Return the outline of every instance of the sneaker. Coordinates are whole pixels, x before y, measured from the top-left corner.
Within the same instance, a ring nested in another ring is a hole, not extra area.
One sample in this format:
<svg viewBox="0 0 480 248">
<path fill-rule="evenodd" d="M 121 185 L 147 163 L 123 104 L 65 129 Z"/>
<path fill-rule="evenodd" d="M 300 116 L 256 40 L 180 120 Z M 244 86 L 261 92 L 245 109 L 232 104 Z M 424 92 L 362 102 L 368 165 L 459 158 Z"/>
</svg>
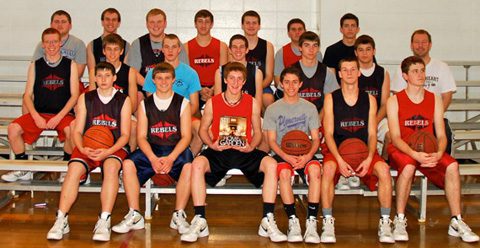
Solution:
<svg viewBox="0 0 480 248">
<path fill-rule="evenodd" d="M 190 227 L 187 232 L 181 235 L 181 241 L 191 242 L 195 242 L 198 238 L 205 237 L 209 235 L 209 231 L 206 219 L 201 217 L 200 215 L 195 215 L 195 216 L 192 221 Z"/>
<path fill-rule="evenodd" d="M 301 233 L 301 229 L 300 225 L 299 220 L 297 217 L 293 216 L 294 217 L 289 218 L 289 227 L 287 233 L 287 238 L 288 242 L 302 242 L 303 240 L 302 234 Z"/>
<path fill-rule="evenodd" d="M 52 240 L 61 240 L 63 237 L 63 235 L 69 233 L 70 229 L 69 228 L 68 220 L 68 216 L 59 216 L 57 212 L 57 215 L 56 220 L 53 226 L 49 231 L 47 235 L 47 239 Z"/>
<path fill-rule="evenodd" d="M 177 230 L 178 230 L 179 234 L 183 234 L 187 232 L 190 226 L 186 219 L 187 217 L 185 212 L 183 211 L 185 210 L 178 210 L 173 213 L 172 216 L 170 224 L 170 228 Z"/>
<path fill-rule="evenodd" d="M 1 179 L 7 182 L 14 182 L 18 180 L 32 180 L 33 178 L 33 172 L 27 171 L 11 171 L 1 176 Z"/>
<path fill-rule="evenodd" d="M 399 218 L 397 215 L 394 220 L 394 229 L 393 234 L 395 241 L 408 241 L 409 239 L 408 234 L 406 230 L 407 224 L 407 220 L 404 216 L 404 218 Z"/>
<path fill-rule="evenodd" d="M 310 218 L 306 220 L 306 225 L 305 223 L 306 229 L 304 236 L 305 243 L 311 243 L 316 244 L 320 243 L 320 238 L 317 231 L 317 219 L 313 217 L 310 217 Z"/>
<path fill-rule="evenodd" d="M 135 210 L 130 210 L 124 217 L 124 219 L 118 224 L 112 227 L 112 230 L 117 233 L 126 233 L 130 231 L 131 230 L 137 230 L 144 229 L 145 225 L 143 216 L 137 211 Z"/>
<path fill-rule="evenodd" d="M 283 242 L 287 241 L 287 236 L 284 234 L 279 230 L 274 217 L 273 213 L 268 213 L 266 217 L 263 218 L 259 227 L 258 234 L 263 237 L 268 237 L 273 242 Z"/>
<path fill-rule="evenodd" d="M 335 243 L 336 241 L 334 223 L 335 219 L 332 217 L 325 217 L 327 218 L 323 218 L 323 224 L 321 237 L 320 239 L 321 243 Z"/>
<path fill-rule="evenodd" d="M 465 242 L 478 242 L 479 240 L 479 236 L 474 233 L 470 228 L 462 219 L 452 218 L 449 227 L 448 233 L 450 236 L 459 237 Z"/>
<path fill-rule="evenodd" d="M 350 188 L 358 188 L 360 185 L 360 178 L 356 176 L 352 176 L 348 178 L 348 184 Z"/>
<path fill-rule="evenodd" d="M 392 230 L 391 226 L 392 222 L 389 218 L 380 218 L 379 223 L 378 231 L 379 241 L 382 243 L 394 243 L 395 241 L 394 236 L 393 238 Z"/>
<path fill-rule="evenodd" d="M 110 240 L 111 230 L 110 225 L 111 227 L 111 217 L 109 216 L 106 220 L 101 218 L 99 218 L 95 226 L 94 230 L 94 234 L 92 239 L 96 241 L 108 241 Z"/>
<path fill-rule="evenodd" d="M 86 175 L 88 176 L 83 175 L 82 177 L 81 175 L 80 181 L 80 185 L 90 184 L 90 174 Z M 58 181 L 59 183 L 63 183 L 65 179 L 67 173 L 65 172 L 61 172 L 60 177 L 59 175 Z"/>
<path fill-rule="evenodd" d="M 340 190 L 349 190 L 350 188 L 348 181 L 348 179 L 342 176 L 340 176 L 339 180 L 336 186 L 337 189 Z"/>
</svg>

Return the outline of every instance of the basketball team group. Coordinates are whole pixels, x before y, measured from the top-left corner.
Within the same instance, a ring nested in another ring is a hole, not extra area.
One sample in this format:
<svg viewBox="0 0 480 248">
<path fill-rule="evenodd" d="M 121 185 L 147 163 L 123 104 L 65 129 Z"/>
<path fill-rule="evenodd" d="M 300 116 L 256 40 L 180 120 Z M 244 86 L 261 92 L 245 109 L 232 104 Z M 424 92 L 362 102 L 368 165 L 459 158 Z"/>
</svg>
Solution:
<svg viewBox="0 0 480 248">
<path fill-rule="evenodd" d="M 191 242 L 209 235 L 206 210 L 206 186 L 214 187 L 222 181 L 230 169 L 239 169 L 254 186 L 262 189 L 263 213 L 257 234 L 276 242 L 336 243 L 333 207 L 336 183 L 356 179 L 378 194 L 379 207 L 378 238 L 381 243 L 407 242 L 409 238 L 405 211 L 416 169 L 420 171 L 437 187 L 444 189 L 451 216 L 448 235 L 458 237 L 465 242 L 478 242 L 479 238 L 464 221 L 461 214 L 461 186 L 458 162 L 449 155 L 448 144 L 451 140 L 444 116 L 457 86 L 446 63 L 430 57 L 432 38 L 426 30 L 414 30 L 410 43 L 413 54 L 403 60 L 391 82 L 389 73 L 376 63 L 374 39 L 367 35 L 356 36 L 360 30 L 358 17 L 348 12 L 340 20 L 341 40 L 327 48 L 323 58 L 320 52 L 320 38 L 315 32 L 307 31 L 303 20 L 295 18 L 288 22 L 287 34 L 291 41 L 275 53 L 272 43 L 257 36 L 261 26 L 260 14 L 252 10 L 245 12 L 241 19 L 242 34 L 234 34 L 227 45 L 210 34 L 215 18 L 209 10 L 200 10 L 193 16 L 197 36 L 182 44 L 177 35 L 164 33 L 167 23 L 166 12 L 155 8 L 146 13 L 147 33 L 129 44 L 116 33 L 121 23 L 121 15 L 115 8 L 108 8 L 100 15 L 104 33 L 87 45 L 71 34 L 72 20 L 66 11 L 60 10 L 52 13 L 50 27 L 44 30 L 29 67 L 23 102 L 23 114 L 8 126 L 8 140 L 17 160 L 26 159 L 25 144 L 33 144 L 45 129 L 57 130 L 59 140 L 64 142 L 64 160 L 68 161 L 68 172 L 59 179 L 63 182 L 55 221 L 46 238 L 60 241 L 70 230 L 68 220 L 69 212 L 77 197 L 80 185 L 89 182 L 89 171 L 102 167 L 101 211 L 93 233 L 93 240 L 110 241 L 111 232 L 124 233 L 145 228 L 144 219 L 140 212 L 140 189 L 150 179 L 159 186 L 175 185 L 177 197 L 169 228 L 178 230 L 182 241 Z M 292 183 L 295 174 L 308 186 L 307 218 L 303 230 L 296 213 Z M 128 212 L 118 224 L 111 226 L 111 215 L 119 187 L 121 180 L 128 203 Z M 286 234 L 277 227 L 274 211 L 278 191 L 288 219 Z M 33 172 L 13 171 L 1 176 L 4 181 L 30 180 Z M 184 211 L 191 197 L 195 214 L 189 219 Z M 88 88 L 80 80 L 86 67 L 89 77 Z M 391 216 L 393 189 L 396 195 L 393 222 Z M 392 188 L 391 168 L 399 172 Z M 319 210 L 322 217 L 317 229 Z"/>
</svg>

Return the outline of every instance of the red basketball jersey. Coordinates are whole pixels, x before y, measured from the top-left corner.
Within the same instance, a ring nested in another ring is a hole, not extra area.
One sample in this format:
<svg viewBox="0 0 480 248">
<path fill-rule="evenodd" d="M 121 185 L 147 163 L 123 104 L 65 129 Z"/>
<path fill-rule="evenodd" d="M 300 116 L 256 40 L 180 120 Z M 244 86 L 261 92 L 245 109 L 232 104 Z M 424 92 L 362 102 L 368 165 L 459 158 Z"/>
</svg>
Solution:
<svg viewBox="0 0 480 248">
<path fill-rule="evenodd" d="M 239 104 L 235 106 L 230 106 L 224 101 L 223 94 L 216 95 L 211 98 L 212 102 L 213 118 L 211 129 L 214 141 L 218 140 L 220 136 L 227 136 L 231 133 L 235 132 L 237 136 L 245 137 L 247 142 L 251 143 L 251 119 L 252 115 L 253 99 L 250 95 L 243 93 Z"/>
<path fill-rule="evenodd" d="M 291 48 L 291 43 L 289 43 L 282 47 L 283 51 L 283 60 L 284 68 L 286 68 L 290 66 L 295 63 L 301 59 L 301 55 L 296 55 L 293 51 L 292 46 Z"/>
<path fill-rule="evenodd" d="M 407 95 L 405 90 L 403 90 L 396 94 L 398 103 L 398 115 L 401 137 L 405 141 L 407 141 L 409 136 L 415 132 L 415 131 L 420 130 L 433 134 L 434 129 L 433 125 L 434 117 L 435 95 L 429 91 L 425 90 L 424 97 L 423 101 L 417 104 L 412 102 Z"/>
<path fill-rule="evenodd" d="M 188 50 L 189 64 L 198 74 L 200 81 L 202 87 L 208 86 L 209 87 L 214 85 L 215 75 L 216 70 L 220 67 L 220 41 L 217 39 L 212 37 L 212 38 L 208 46 L 202 48 L 198 43 L 195 38 L 188 42 Z"/>
</svg>

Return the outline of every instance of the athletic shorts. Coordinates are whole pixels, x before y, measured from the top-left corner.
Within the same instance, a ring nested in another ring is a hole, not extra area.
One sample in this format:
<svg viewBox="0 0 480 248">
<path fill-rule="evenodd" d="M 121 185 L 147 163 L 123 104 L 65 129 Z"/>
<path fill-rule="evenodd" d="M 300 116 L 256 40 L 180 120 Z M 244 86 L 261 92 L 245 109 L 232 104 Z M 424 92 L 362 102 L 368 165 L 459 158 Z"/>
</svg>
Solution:
<svg viewBox="0 0 480 248">
<path fill-rule="evenodd" d="M 380 155 L 382 152 L 385 140 L 385 136 L 388 131 L 389 133 L 388 123 L 387 118 L 384 118 L 378 123 L 377 128 L 377 150 Z"/>
<path fill-rule="evenodd" d="M 269 85 L 267 88 L 266 86 L 263 90 L 263 94 L 272 94 L 273 96 L 273 91 L 271 87 Z"/>
<path fill-rule="evenodd" d="M 38 139 L 41 134 L 45 129 L 38 128 L 35 123 L 33 118 L 30 113 L 27 113 L 14 120 L 13 123 L 19 124 L 23 130 L 22 139 L 23 137 L 24 142 L 31 145 Z M 59 123 L 55 128 L 58 134 L 58 139 L 62 142 L 65 140 L 66 136 L 63 130 L 70 125 L 70 124 L 75 118 L 72 114 L 67 114 Z M 40 113 L 40 116 L 44 118 L 47 122 L 56 115 L 54 114 L 50 114 Z"/>
<path fill-rule="evenodd" d="M 378 178 L 373 174 L 374 166 L 377 162 L 386 162 L 375 152 L 368 170 L 365 176 L 360 178 L 363 183 L 372 191 L 376 190 L 377 186 Z M 324 155 L 323 165 L 326 166 L 327 162 L 331 161 L 335 163 L 337 165 L 336 167 L 336 171 L 334 179 L 334 185 L 336 185 L 341 175 L 341 174 L 339 170 L 338 163 L 334 156 L 327 150 Z M 389 165 L 385 163 L 385 167 Z"/>
<path fill-rule="evenodd" d="M 192 162 L 193 156 L 189 148 L 187 148 L 180 154 L 174 162 L 172 168 L 168 174 L 157 174 L 152 167 L 151 163 L 145 155 L 142 150 L 138 149 L 129 156 L 128 159 L 132 160 L 135 165 L 137 171 L 137 175 L 140 185 L 144 185 L 147 180 L 153 177 L 159 179 L 160 182 L 162 177 L 171 177 L 174 181 L 178 181 L 180 177 L 183 167 L 187 163 Z M 150 144 L 153 152 L 157 157 L 161 157 L 169 155 L 173 150 L 176 146 L 161 146 Z M 163 184 L 159 186 L 169 186 Z"/>
<path fill-rule="evenodd" d="M 313 159 L 306 163 L 306 164 L 304 168 L 295 170 L 300 177 L 301 177 L 303 182 L 305 182 L 308 186 L 309 181 L 308 170 L 313 164 L 313 166 L 317 165 L 320 169 L 321 165 L 321 164 L 317 159 Z M 293 178 L 294 174 L 294 171 L 291 165 L 283 160 L 280 156 L 276 155 L 272 156 L 277 162 L 278 163 L 277 168 L 277 174 L 279 177 L 281 170 L 286 169 L 290 171 Z"/>
<path fill-rule="evenodd" d="M 264 157 L 268 156 L 268 154 L 262 151 L 255 149 L 249 153 L 245 153 L 232 149 L 221 151 L 216 151 L 210 148 L 209 148 L 201 152 L 200 156 L 204 156 L 209 161 L 210 167 L 210 172 L 205 174 L 205 179 L 208 184 L 213 187 L 223 178 L 230 169 L 240 169 L 245 176 L 255 187 L 260 188 L 263 183 L 264 177 L 264 173 L 259 171 L 261 162 Z"/>
<path fill-rule="evenodd" d="M 94 161 L 92 160 L 82 153 L 76 148 L 74 148 L 71 158 L 68 163 L 69 167 L 72 162 L 78 162 L 82 164 L 85 168 L 87 172 L 85 173 L 87 174 L 91 172 L 93 170 L 98 167 L 103 167 L 103 165 L 106 160 L 111 158 L 119 161 L 121 166 L 124 159 L 128 156 L 128 151 L 123 148 L 118 150 L 112 154 L 110 155 L 102 161 Z"/>
<path fill-rule="evenodd" d="M 391 144 L 390 144 L 387 149 L 389 157 L 390 165 L 397 170 L 399 175 L 401 174 L 404 168 L 408 165 L 413 165 L 423 174 L 435 185 L 443 190 L 445 187 L 445 176 L 447 167 L 457 161 L 445 152 L 435 167 L 428 168 L 426 167 L 421 167 L 419 162 L 399 150 Z"/>
</svg>

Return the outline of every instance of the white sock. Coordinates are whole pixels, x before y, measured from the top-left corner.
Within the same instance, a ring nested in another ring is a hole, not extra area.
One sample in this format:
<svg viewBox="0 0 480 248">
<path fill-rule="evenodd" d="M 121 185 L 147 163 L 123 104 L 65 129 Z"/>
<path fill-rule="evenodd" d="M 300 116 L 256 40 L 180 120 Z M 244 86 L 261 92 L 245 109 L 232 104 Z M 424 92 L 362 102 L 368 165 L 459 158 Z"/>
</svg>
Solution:
<svg viewBox="0 0 480 248">
<path fill-rule="evenodd" d="M 57 210 L 57 217 L 65 217 L 65 212 L 64 214 L 61 210 Z"/>
<path fill-rule="evenodd" d="M 405 219 L 405 214 L 401 213 L 399 213 L 397 214 L 398 218 L 403 219 Z"/>
<path fill-rule="evenodd" d="M 112 213 L 106 212 L 102 212 L 100 216 L 101 219 L 107 220 L 108 218 L 111 214 Z"/>
</svg>

